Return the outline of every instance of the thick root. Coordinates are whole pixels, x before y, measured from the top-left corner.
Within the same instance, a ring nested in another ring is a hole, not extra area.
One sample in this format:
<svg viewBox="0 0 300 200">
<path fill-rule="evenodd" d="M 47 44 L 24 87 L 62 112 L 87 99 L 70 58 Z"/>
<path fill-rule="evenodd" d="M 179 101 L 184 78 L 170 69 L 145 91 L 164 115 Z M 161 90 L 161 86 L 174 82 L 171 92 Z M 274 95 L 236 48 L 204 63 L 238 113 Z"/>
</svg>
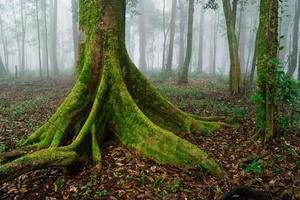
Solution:
<svg viewBox="0 0 300 200">
<path fill-rule="evenodd" d="M 53 149 L 49 149 L 38 151 L 34 153 L 26 155 L 4 165 L 0 165 L 0 183 L 2 183 L 30 171 L 45 168 L 50 166 L 59 167 L 65 167 L 70 165 L 75 162 L 78 162 L 79 158 L 76 152 L 72 151 L 62 148 L 55 148 Z"/>
<path fill-rule="evenodd" d="M 122 60 L 127 64 L 124 65 L 122 70 L 125 83 L 128 90 L 130 94 L 133 98 L 135 102 L 145 115 L 153 122 L 159 126 L 172 132 L 179 133 L 183 133 L 187 134 L 194 133 L 212 132 L 220 128 L 222 124 L 212 120 L 203 120 L 194 116 L 188 114 L 182 111 L 161 96 L 138 70 L 126 54 Z"/>
</svg>

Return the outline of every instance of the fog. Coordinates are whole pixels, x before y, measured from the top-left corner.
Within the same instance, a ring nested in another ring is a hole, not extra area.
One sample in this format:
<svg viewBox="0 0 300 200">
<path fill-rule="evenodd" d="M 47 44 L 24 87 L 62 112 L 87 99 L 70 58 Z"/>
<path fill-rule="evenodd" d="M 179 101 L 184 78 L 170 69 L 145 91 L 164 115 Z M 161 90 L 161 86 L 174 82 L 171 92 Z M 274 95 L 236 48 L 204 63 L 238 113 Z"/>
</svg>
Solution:
<svg viewBox="0 0 300 200">
<path fill-rule="evenodd" d="M 74 10 L 79 8 L 72 7 L 72 0 L 0 0 L 0 7 L 1 13 L 0 56 L 11 74 L 30 75 L 37 75 L 41 66 L 42 76 L 46 76 L 48 70 L 50 75 L 56 75 L 62 73 L 72 74 L 74 70 L 75 57 L 74 48 L 77 44 L 74 38 L 78 35 L 72 27 L 74 22 L 78 28 L 77 12 L 74 16 Z M 140 0 L 136 6 L 127 8 L 126 33 L 126 43 L 128 51 L 135 63 L 145 72 L 161 70 L 166 67 L 169 52 L 172 0 Z M 230 61 L 225 19 L 221 1 L 219 0 L 216 8 L 205 8 L 207 1 L 195 1 L 195 7 L 192 43 L 192 54 L 189 71 L 196 71 L 199 66 L 199 56 L 202 50 L 203 59 L 202 64 L 203 72 L 210 74 L 228 75 L 229 71 Z M 256 34 L 258 26 L 258 18 L 259 4 L 257 0 L 240 1 L 237 7 L 236 18 L 236 30 L 239 43 L 239 55 L 243 73 L 249 73 L 253 60 Z M 175 32 L 173 49 L 172 70 L 176 71 L 182 64 L 185 54 L 187 31 L 188 7 L 188 1 L 179 0 L 176 7 Z M 279 13 L 281 18 L 280 35 L 286 35 L 282 43 L 285 48 L 280 56 L 287 66 L 292 48 L 293 21 L 295 13 L 295 0 L 289 0 L 282 3 L 280 9 L 285 11 Z M 57 15 L 55 11 L 55 1 L 57 5 Z M 199 41 L 202 33 L 203 42 Z M 46 20 L 42 17 L 45 11 Z M 57 24 L 55 24 L 55 16 L 57 16 Z M 39 51 L 41 59 L 41 65 L 39 60 Z M 42 10 L 45 2 L 46 8 Z M 38 30 L 40 38 L 38 42 Z M 37 21 L 37 13 L 39 18 Z"/>
</svg>

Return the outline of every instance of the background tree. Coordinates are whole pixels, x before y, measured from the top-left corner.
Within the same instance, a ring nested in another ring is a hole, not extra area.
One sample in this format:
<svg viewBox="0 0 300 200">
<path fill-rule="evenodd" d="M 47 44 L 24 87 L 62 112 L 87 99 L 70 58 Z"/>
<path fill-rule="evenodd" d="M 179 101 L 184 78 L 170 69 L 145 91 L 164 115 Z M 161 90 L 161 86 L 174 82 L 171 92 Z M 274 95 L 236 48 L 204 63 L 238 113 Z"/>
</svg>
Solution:
<svg viewBox="0 0 300 200">
<path fill-rule="evenodd" d="M 51 18 L 50 19 L 51 30 L 50 39 L 50 61 L 52 70 L 54 75 L 58 75 L 59 73 L 57 57 L 57 8 L 58 10 L 57 0 L 51 0 L 51 2 L 50 7 L 51 5 L 50 14 Z"/>
<path fill-rule="evenodd" d="M 235 31 L 235 28 L 233 14 L 229 0 L 223 0 L 223 8 L 226 21 L 228 42 L 230 55 L 230 87 L 230 91 L 232 95 L 236 95 L 241 93 L 242 91 L 242 79 L 240 62 L 239 57 L 239 46 L 237 38 Z"/>
<path fill-rule="evenodd" d="M 187 38 L 187 42 L 185 60 L 183 66 L 182 65 L 180 71 L 179 76 L 179 80 L 177 81 L 181 84 L 186 83 L 188 83 L 188 77 L 189 67 L 191 59 L 192 53 L 192 48 L 193 32 L 194 14 L 194 0 L 189 0 L 188 19 L 188 25 Z"/>
<path fill-rule="evenodd" d="M 259 33 L 258 40 L 258 55 L 257 68 L 258 75 L 257 84 L 258 88 L 255 97 L 257 103 L 256 120 L 256 126 L 257 131 L 255 137 L 264 141 L 268 141 L 276 137 L 276 121 L 275 117 L 276 109 L 276 104 L 274 100 L 276 89 L 275 85 L 276 79 L 276 72 L 278 64 L 277 58 L 278 46 L 278 0 L 261 0 L 260 11 Z"/>
<path fill-rule="evenodd" d="M 296 4 L 295 9 L 295 14 L 294 21 L 292 41 L 292 51 L 290 57 L 290 63 L 288 68 L 287 75 L 292 76 L 293 76 L 294 73 L 297 67 L 298 53 L 299 34 L 299 30 L 300 12 L 300 2 L 298 1 L 296 1 L 295 4 Z"/>
<path fill-rule="evenodd" d="M 170 29 L 169 46 L 168 55 L 166 69 L 167 74 L 169 74 L 170 75 L 172 71 L 172 67 L 173 55 L 174 47 L 175 29 L 176 16 L 177 10 L 177 0 L 173 0 L 172 3 L 171 20 L 170 25 Z"/>
<path fill-rule="evenodd" d="M 50 166 L 75 168 L 80 164 L 90 160 L 98 167 L 101 163 L 101 145 L 113 134 L 119 139 L 122 144 L 133 148 L 150 158 L 160 163 L 166 163 L 188 167 L 202 166 L 201 168 L 216 176 L 222 176 L 222 171 L 215 162 L 204 152 L 192 144 L 172 133 L 177 132 L 185 134 L 201 133 L 201 131 L 209 132 L 220 128 L 221 123 L 211 122 L 206 117 L 204 122 L 201 118 L 183 112 L 171 104 L 160 95 L 155 90 L 133 64 L 127 53 L 125 45 L 125 18 L 126 0 L 112 0 L 108 1 L 98 0 L 96 1 L 80 1 L 80 29 L 86 37 L 79 48 L 78 78 L 74 87 L 68 96 L 52 117 L 26 140 L 25 144 L 30 145 L 19 151 L 0 154 L 3 161 L 0 166 L 0 180 L 4 181 L 29 171 Z"/>
<path fill-rule="evenodd" d="M 78 4 L 77 0 L 72 0 L 72 25 L 73 41 L 74 57 L 75 63 L 76 63 L 78 56 Z"/>
</svg>

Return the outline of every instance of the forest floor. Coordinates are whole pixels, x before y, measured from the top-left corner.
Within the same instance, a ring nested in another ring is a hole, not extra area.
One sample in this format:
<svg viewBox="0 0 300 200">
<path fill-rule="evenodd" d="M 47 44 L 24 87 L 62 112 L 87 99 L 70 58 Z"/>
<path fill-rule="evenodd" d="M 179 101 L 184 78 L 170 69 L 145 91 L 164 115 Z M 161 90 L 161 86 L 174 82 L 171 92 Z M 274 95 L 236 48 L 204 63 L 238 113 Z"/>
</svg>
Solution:
<svg viewBox="0 0 300 200">
<path fill-rule="evenodd" d="M 105 144 L 103 155 L 103 168 L 101 173 L 96 173 L 90 166 L 83 169 L 80 174 L 73 176 L 65 175 L 61 169 L 46 169 L 28 173 L 0 186 L 0 199 L 46 199 L 50 200 L 61 199 L 168 199 L 172 200 L 179 199 L 220 199 L 225 192 L 238 185 L 245 185 L 255 189 L 266 191 L 271 195 L 270 199 L 279 199 L 283 193 L 291 193 L 291 199 L 300 199 L 300 137 L 294 133 L 286 134 L 284 138 L 269 144 L 254 142 L 251 138 L 254 128 L 254 105 L 245 98 L 240 100 L 231 98 L 227 92 L 227 84 L 222 80 L 213 80 L 204 77 L 195 79 L 189 84 L 182 86 L 178 86 L 171 81 L 165 83 L 153 81 L 158 90 L 172 102 L 184 110 L 202 116 L 213 116 L 220 115 L 229 117 L 228 122 L 239 124 L 238 128 L 226 128 L 201 138 L 186 138 L 212 155 L 225 172 L 225 178 L 217 179 L 198 170 L 188 170 L 166 165 L 159 165 L 114 141 Z M 33 81 L 25 83 L 9 84 L 0 84 L 0 151 L 16 148 L 20 145 L 26 136 L 48 119 L 73 86 L 73 80 L 65 78 L 61 80 L 41 81 Z"/>
</svg>

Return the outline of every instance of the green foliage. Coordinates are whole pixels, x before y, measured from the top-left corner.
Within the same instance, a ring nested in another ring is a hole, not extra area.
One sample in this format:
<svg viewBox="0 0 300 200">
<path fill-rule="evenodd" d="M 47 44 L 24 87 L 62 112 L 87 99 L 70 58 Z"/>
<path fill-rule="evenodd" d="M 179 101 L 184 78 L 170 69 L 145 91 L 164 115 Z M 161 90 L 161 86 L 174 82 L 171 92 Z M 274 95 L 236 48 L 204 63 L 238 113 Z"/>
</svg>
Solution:
<svg viewBox="0 0 300 200">
<path fill-rule="evenodd" d="M 10 107 L 11 116 L 16 117 L 17 117 L 24 114 L 29 111 L 33 110 L 37 110 L 40 106 L 41 102 L 42 104 L 44 100 L 43 98 L 36 98 L 36 99 L 24 101 L 23 102 L 19 102 L 16 104 L 14 104 L 11 106 Z"/>
<path fill-rule="evenodd" d="M 104 197 L 109 195 L 109 191 L 105 189 L 104 190 L 98 191 L 95 193 L 96 197 L 101 198 L 99 197 Z"/>
<path fill-rule="evenodd" d="M 0 153 L 5 151 L 6 150 L 6 146 L 4 144 L 0 143 Z"/>
<path fill-rule="evenodd" d="M 164 181 L 160 176 L 158 173 L 156 176 L 155 174 L 154 182 L 153 183 L 153 187 L 156 187 L 164 185 Z"/>
<path fill-rule="evenodd" d="M 90 198 L 91 194 L 91 190 L 89 185 L 87 184 L 83 186 L 83 197 L 86 198 Z"/>
<path fill-rule="evenodd" d="M 57 178 L 54 184 L 54 191 L 57 192 L 61 190 L 64 184 L 64 180 L 60 179 L 62 178 Z"/>
<path fill-rule="evenodd" d="M 262 91 L 257 91 L 252 95 L 251 100 L 257 104 L 257 105 L 261 105 L 265 104 L 267 100 L 274 103 L 277 106 L 276 119 L 279 130 L 286 132 L 290 129 L 291 130 L 299 129 L 300 117 L 300 87 L 299 83 L 291 77 L 285 74 L 283 66 L 281 62 L 278 58 L 273 58 L 268 61 L 268 65 L 276 66 L 274 72 L 275 76 L 275 80 L 268 79 L 268 75 L 266 76 L 262 76 L 260 80 L 261 82 L 271 86 L 270 92 L 266 95 L 261 92 Z M 265 115 L 265 109 L 260 107 L 257 111 L 257 115 L 261 116 Z M 257 121 L 257 127 L 265 130 L 265 124 L 261 121 Z"/>
<path fill-rule="evenodd" d="M 261 165 L 263 161 L 261 160 L 255 160 L 257 159 L 253 160 L 251 164 L 245 168 L 245 172 L 248 173 L 252 173 L 252 172 L 256 173 L 260 173 L 262 172 L 262 168 Z"/>
<path fill-rule="evenodd" d="M 176 181 L 173 183 L 172 184 L 169 188 L 169 192 L 172 193 L 178 192 L 177 191 L 179 188 L 181 184 L 181 182 L 180 181 Z"/>
<path fill-rule="evenodd" d="M 161 194 L 162 196 L 162 200 L 167 200 L 168 192 L 165 190 L 163 190 Z"/>
</svg>

